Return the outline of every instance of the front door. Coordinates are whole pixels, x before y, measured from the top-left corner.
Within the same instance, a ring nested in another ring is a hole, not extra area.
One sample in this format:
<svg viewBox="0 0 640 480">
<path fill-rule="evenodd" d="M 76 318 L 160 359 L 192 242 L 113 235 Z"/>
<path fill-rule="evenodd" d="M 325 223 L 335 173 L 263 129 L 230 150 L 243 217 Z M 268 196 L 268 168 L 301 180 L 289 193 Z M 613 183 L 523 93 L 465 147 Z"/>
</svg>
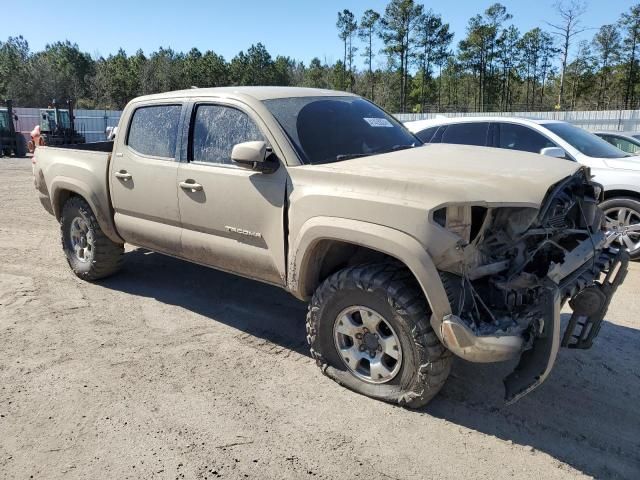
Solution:
<svg viewBox="0 0 640 480">
<path fill-rule="evenodd" d="M 178 196 L 182 225 L 182 255 L 187 259 L 227 271 L 281 285 L 285 284 L 284 229 L 283 218 L 287 172 L 284 166 L 269 174 L 251 171 L 233 164 L 230 157 L 233 146 L 242 142 L 260 140 L 270 143 L 262 128 L 258 126 L 259 119 L 239 104 L 195 104 L 191 117 L 187 162 L 181 163 L 178 173 L 179 192 Z"/>
<path fill-rule="evenodd" d="M 178 143 L 178 131 L 182 106 L 177 104 L 161 104 L 138 107 L 132 114 L 129 126 L 116 141 L 110 169 L 110 186 L 116 227 L 124 240 L 132 244 L 163 252 L 175 254 L 179 252 L 181 230 L 177 194 L 177 175 L 179 163 L 176 159 L 176 147 Z"/>
</svg>

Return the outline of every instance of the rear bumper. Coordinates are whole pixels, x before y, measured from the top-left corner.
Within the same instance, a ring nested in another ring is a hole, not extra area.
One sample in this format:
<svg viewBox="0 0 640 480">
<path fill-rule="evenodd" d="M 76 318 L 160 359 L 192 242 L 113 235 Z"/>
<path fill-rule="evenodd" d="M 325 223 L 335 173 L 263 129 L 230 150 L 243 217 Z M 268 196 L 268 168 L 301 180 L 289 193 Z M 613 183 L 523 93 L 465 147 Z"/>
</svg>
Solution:
<svg viewBox="0 0 640 480">
<path fill-rule="evenodd" d="M 513 402 L 538 386 L 547 378 L 554 364 L 558 349 L 562 346 L 573 348 L 590 348 L 598 333 L 612 297 L 626 275 L 629 260 L 627 252 L 607 247 L 604 233 L 599 233 L 591 239 L 585 240 L 567 255 L 563 263 L 554 266 L 543 281 L 544 293 L 531 313 L 537 320 L 532 322 L 531 328 L 524 332 L 495 332 L 483 335 L 474 332 L 462 319 L 455 315 L 447 315 L 441 321 L 439 334 L 445 346 L 458 356 L 472 362 L 495 362 L 513 359 L 520 355 L 520 362 L 514 371 L 505 380 L 507 402 Z M 568 300 L 574 312 L 562 336 L 560 330 L 560 313 L 562 305 Z"/>
</svg>

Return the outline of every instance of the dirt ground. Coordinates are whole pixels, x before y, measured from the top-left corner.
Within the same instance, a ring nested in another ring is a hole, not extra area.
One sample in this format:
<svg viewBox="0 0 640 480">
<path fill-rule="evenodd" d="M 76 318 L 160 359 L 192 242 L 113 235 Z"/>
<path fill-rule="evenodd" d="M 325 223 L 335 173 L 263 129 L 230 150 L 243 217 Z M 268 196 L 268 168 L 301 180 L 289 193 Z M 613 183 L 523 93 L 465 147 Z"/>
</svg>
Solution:
<svg viewBox="0 0 640 480">
<path fill-rule="evenodd" d="M 640 264 L 635 264 L 613 303 L 595 347 L 586 351 L 562 351 L 552 375 L 542 387 L 512 406 L 504 406 L 502 381 L 512 364 L 476 365 L 456 360 L 451 377 L 440 395 L 423 411 L 409 411 L 359 396 L 323 377 L 308 355 L 304 334 L 305 305 L 275 288 L 141 250 L 129 250 L 121 274 L 96 284 L 82 282 L 71 273 L 60 249 L 57 222 L 39 206 L 32 184 L 29 160 L 1 160 L 0 165 L 0 478 L 256 478 L 260 479 L 341 478 L 383 479 L 514 478 L 640 478 L 640 299 Z"/>
</svg>

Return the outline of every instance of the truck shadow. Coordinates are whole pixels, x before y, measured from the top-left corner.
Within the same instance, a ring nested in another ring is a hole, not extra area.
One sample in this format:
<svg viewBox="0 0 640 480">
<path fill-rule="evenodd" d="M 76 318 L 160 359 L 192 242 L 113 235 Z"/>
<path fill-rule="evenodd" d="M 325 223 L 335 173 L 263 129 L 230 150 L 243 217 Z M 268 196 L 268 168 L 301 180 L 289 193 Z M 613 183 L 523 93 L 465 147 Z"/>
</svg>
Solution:
<svg viewBox="0 0 640 480">
<path fill-rule="evenodd" d="M 440 394 L 422 412 L 498 438 L 524 446 L 523 455 L 534 455 L 543 452 L 589 475 L 599 478 L 640 478 L 640 358 L 640 331 L 605 321 L 598 339 L 590 350 L 575 350 L 561 349 L 552 373 L 543 385 L 514 404 L 506 406 L 502 398 L 504 393 L 502 380 L 515 366 L 516 361 L 500 364 L 472 364 L 460 359 L 455 360 L 451 375 Z M 563 313 L 563 328 L 570 316 Z"/>
<path fill-rule="evenodd" d="M 165 304 L 175 305 L 233 327 L 243 332 L 263 339 L 309 357 L 304 320 L 308 306 L 280 288 L 247 279 L 142 249 L 125 253 L 125 273 L 101 281 L 101 286 L 135 295 L 153 298 Z"/>
<path fill-rule="evenodd" d="M 510 406 L 504 405 L 502 380 L 512 369 L 515 364 L 472 364 L 459 359 L 455 360 L 451 376 L 440 394 L 425 408 L 414 415 L 430 415 L 482 433 L 523 446 L 522 455 L 547 454 L 589 475 L 599 478 L 640 478 L 640 330 L 605 322 L 600 335 L 593 348 L 587 351 L 561 349 L 558 361 L 550 377 L 542 387 Z M 100 282 L 105 287 L 179 306 L 299 354 L 308 356 L 304 323 L 307 306 L 281 289 L 139 249 L 126 254 L 126 273 Z"/>
</svg>

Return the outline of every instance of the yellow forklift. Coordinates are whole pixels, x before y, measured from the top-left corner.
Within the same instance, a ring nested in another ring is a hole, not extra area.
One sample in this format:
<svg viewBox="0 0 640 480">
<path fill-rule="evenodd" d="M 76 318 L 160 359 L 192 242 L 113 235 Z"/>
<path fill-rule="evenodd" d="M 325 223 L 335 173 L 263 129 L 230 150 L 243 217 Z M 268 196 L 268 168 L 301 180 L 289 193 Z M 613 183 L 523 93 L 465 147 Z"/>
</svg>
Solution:
<svg viewBox="0 0 640 480">
<path fill-rule="evenodd" d="M 75 144 L 84 144 L 86 141 L 84 133 L 76 131 L 73 103 L 70 99 L 67 102 L 67 109 L 60 109 L 54 99 L 50 108 L 40 110 L 39 130 L 39 134 L 35 139 L 32 134 L 32 140 L 29 144 L 29 151 L 33 152 L 38 145 L 45 146 L 55 146 Z"/>
</svg>

